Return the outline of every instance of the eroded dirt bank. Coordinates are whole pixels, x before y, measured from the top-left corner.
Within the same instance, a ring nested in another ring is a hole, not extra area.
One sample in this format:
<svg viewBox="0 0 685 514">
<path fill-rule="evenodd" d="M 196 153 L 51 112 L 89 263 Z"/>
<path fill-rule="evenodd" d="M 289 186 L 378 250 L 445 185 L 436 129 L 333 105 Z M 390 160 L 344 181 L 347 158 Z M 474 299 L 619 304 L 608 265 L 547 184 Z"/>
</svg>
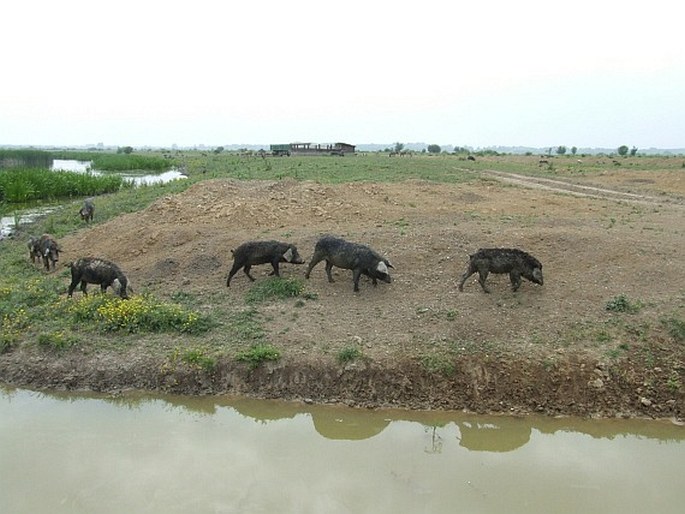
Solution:
<svg viewBox="0 0 685 514">
<path fill-rule="evenodd" d="M 341 404 L 360 407 L 395 407 L 415 409 L 464 410 L 481 413 L 536 413 L 605 417 L 669 417 L 683 419 L 683 396 L 662 392 L 648 383 L 658 381 L 659 369 L 651 372 L 627 359 L 608 368 L 590 358 L 571 355 L 559 359 L 553 364 L 528 358 L 516 360 L 506 357 L 489 357 L 478 354 L 454 360 L 449 375 L 428 370 L 417 360 L 387 362 L 365 361 L 343 366 L 328 362 L 303 360 L 264 365 L 256 369 L 230 362 L 222 362 L 211 372 L 184 365 L 171 366 L 168 360 L 149 355 L 131 359 L 102 355 L 87 357 L 74 355 L 57 359 L 38 355 L 31 356 L 18 352 L 0 361 L 0 375 L 6 383 L 38 389 L 90 390 L 115 394 L 130 388 L 190 395 L 223 394 Z"/>
</svg>

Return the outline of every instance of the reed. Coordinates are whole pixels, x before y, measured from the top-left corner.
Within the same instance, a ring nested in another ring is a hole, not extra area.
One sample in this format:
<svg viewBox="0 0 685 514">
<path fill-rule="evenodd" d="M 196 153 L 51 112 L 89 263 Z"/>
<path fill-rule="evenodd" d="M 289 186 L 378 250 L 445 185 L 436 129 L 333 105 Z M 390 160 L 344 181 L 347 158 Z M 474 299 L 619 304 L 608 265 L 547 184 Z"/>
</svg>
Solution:
<svg viewBox="0 0 685 514">
<path fill-rule="evenodd" d="M 126 154 L 108 154 L 97 154 L 90 156 L 93 163 L 92 168 L 103 171 L 127 171 L 140 170 L 160 172 L 168 170 L 170 166 L 168 161 L 161 157 L 155 156 L 136 155 Z"/>
<path fill-rule="evenodd" d="M 28 167 L 33 168 L 48 168 L 52 165 L 53 157 L 49 152 L 31 149 L 0 149 L 0 169 L 8 169 Z"/>
<path fill-rule="evenodd" d="M 97 176 L 87 173 L 80 173 L 64 171 L 50 171 L 46 169 L 32 168 L 0 171 L 0 201 L 7 203 L 24 203 L 37 200 L 55 200 L 76 197 L 91 196 L 118 191 L 124 187 L 133 187 L 131 183 L 116 175 Z"/>
</svg>

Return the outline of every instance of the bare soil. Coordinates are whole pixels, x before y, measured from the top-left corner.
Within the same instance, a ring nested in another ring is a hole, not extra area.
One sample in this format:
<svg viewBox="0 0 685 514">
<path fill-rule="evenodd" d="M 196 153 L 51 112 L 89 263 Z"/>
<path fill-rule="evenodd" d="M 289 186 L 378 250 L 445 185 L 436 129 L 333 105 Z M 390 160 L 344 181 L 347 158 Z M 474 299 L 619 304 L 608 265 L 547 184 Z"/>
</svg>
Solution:
<svg viewBox="0 0 685 514">
<path fill-rule="evenodd" d="M 305 286 L 317 299 L 277 301 L 257 306 L 272 344 L 283 352 L 280 361 L 253 369 L 226 356 L 211 373 L 169 361 L 169 352 L 179 344 L 200 345 L 198 339 L 154 342 L 118 351 L 48 356 L 17 351 L 0 358 L 0 377 L 9 382 L 44 387 L 85 388 L 110 392 L 130 387 L 196 394 L 239 394 L 376 407 L 468 409 L 472 411 L 617 416 L 684 417 L 685 413 L 685 343 L 670 335 L 666 319 L 685 320 L 685 187 L 682 174 L 612 170 L 591 178 L 562 176 L 553 180 L 487 171 L 465 184 L 440 184 L 429 182 L 322 184 L 313 182 L 212 180 L 198 183 L 183 194 L 162 198 L 145 210 L 90 227 L 62 241 L 65 262 L 83 255 L 96 255 L 120 263 L 137 290 L 149 290 L 164 296 L 180 290 L 204 299 L 206 308 L 245 309 L 244 295 L 252 285 L 241 271 L 226 289 L 225 281 L 232 262 L 231 249 L 250 239 L 278 239 L 295 243 L 307 261 L 320 234 L 331 233 L 372 246 L 392 262 L 394 283 L 375 286 L 363 279 L 358 293 L 353 293 L 351 271 L 334 269 L 335 284 L 326 282 L 323 263 L 315 268 Z M 488 279 L 492 294 L 484 294 L 473 275 L 460 293 L 455 286 L 471 254 L 480 247 L 514 247 L 526 250 L 543 262 L 544 287 L 525 281 L 517 292 L 511 292 L 507 275 L 491 275 Z M 606 302 L 621 294 L 641 306 L 635 313 L 607 312 Z M 358 348 L 364 356 L 344 365 L 337 360 L 340 350 Z M 303 277 L 306 266 L 284 264 L 281 275 Z M 222 332 L 233 329 L 227 323 L 206 336 L 220 345 Z M 251 269 L 257 280 L 266 280 L 270 265 Z"/>
</svg>

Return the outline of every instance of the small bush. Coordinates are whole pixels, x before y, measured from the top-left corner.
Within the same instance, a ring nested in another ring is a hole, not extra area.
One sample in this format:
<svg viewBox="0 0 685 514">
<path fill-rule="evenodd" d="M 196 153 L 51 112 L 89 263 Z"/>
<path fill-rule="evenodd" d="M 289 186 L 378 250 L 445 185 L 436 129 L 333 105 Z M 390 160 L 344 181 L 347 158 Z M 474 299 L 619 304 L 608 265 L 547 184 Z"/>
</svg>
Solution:
<svg viewBox="0 0 685 514">
<path fill-rule="evenodd" d="M 421 362 L 425 369 L 433 373 L 438 373 L 447 376 L 453 375 L 455 371 L 455 365 L 446 356 L 431 354 L 433 355 L 426 355 L 421 358 Z"/>
<path fill-rule="evenodd" d="M 213 357 L 207 356 L 203 350 L 195 348 L 187 350 L 180 354 L 180 359 L 184 362 L 196 366 L 206 371 L 212 371 L 216 368 L 217 362 Z"/>
<path fill-rule="evenodd" d="M 607 311 L 615 312 L 636 313 L 641 309 L 642 305 L 640 302 L 631 302 L 625 294 L 621 294 L 614 297 L 608 301 L 605 307 Z"/>
<path fill-rule="evenodd" d="M 353 361 L 358 359 L 362 357 L 362 352 L 359 348 L 352 346 L 354 347 L 347 347 L 340 350 L 337 355 L 337 359 L 340 364 L 345 364 Z"/>
<path fill-rule="evenodd" d="M 268 344 L 261 343 L 252 346 L 249 350 L 241 352 L 237 355 L 237 360 L 243 362 L 248 362 L 250 369 L 254 369 L 262 363 L 266 361 L 275 361 L 280 359 L 280 352 L 272 346 Z"/>
<path fill-rule="evenodd" d="M 685 342 L 685 321 L 674 316 L 662 321 L 668 331 L 669 335 L 676 341 L 681 342 Z"/>
</svg>

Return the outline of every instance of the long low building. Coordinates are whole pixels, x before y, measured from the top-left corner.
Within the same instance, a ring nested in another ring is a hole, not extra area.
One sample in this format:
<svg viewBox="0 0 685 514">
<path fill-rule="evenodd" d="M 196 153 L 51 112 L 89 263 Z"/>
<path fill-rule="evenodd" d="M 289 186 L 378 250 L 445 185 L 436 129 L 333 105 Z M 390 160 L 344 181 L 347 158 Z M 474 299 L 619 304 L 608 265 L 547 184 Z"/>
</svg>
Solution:
<svg viewBox="0 0 685 514">
<path fill-rule="evenodd" d="M 305 155 L 332 155 L 343 156 L 347 154 L 353 154 L 356 146 L 345 143 L 339 143 L 325 144 L 303 143 L 275 144 L 270 145 L 270 150 L 272 154 L 276 156 Z"/>
</svg>

